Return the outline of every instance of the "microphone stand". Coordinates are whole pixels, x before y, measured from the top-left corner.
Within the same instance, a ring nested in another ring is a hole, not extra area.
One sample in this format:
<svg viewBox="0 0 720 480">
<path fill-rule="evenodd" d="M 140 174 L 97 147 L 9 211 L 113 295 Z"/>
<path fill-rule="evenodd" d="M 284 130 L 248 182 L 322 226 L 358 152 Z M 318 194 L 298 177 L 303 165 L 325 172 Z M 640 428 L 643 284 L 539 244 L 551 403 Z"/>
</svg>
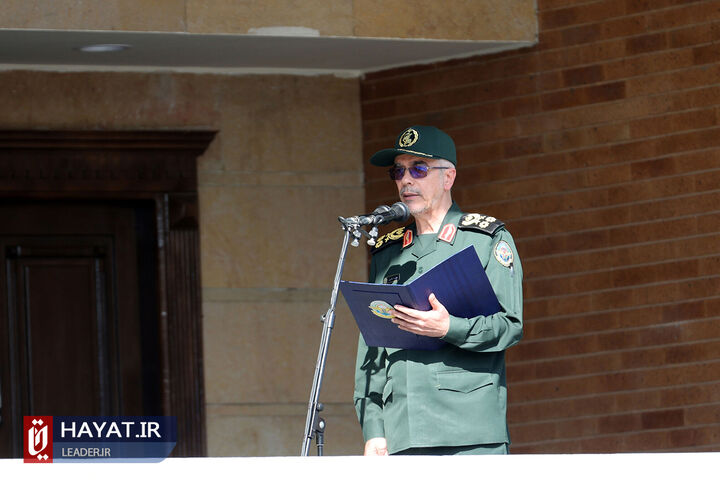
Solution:
<svg viewBox="0 0 720 480">
<path fill-rule="evenodd" d="M 301 452 L 301 456 L 308 456 L 312 437 L 316 437 L 318 456 L 323 456 L 325 420 L 319 416 L 319 412 L 323 410 L 323 405 L 319 402 L 319 398 L 327 357 L 330 339 L 335 318 L 335 311 L 341 278 L 347 252 L 348 243 L 356 248 L 362 235 L 368 237 L 367 243 L 372 246 L 377 238 L 378 232 L 377 227 L 373 226 L 369 232 L 363 229 L 361 224 L 357 217 L 344 218 L 338 217 L 342 227 L 345 232 L 334 280 L 329 309 L 322 317 L 323 328 L 313 381 L 306 420 L 305 431 Z"/>
</svg>

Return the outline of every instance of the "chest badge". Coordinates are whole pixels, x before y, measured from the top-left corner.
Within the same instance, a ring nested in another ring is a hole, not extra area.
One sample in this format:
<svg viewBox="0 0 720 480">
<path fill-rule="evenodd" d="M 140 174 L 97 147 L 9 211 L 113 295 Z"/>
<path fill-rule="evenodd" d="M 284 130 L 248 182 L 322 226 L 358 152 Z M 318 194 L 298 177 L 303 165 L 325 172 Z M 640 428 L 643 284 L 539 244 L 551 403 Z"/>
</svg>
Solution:
<svg viewBox="0 0 720 480">
<path fill-rule="evenodd" d="M 394 275 L 390 275 L 385 278 L 383 283 L 386 284 L 398 284 L 400 279 L 400 275 L 398 274 L 392 274 Z"/>
<path fill-rule="evenodd" d="M 511 267 L 514 259 L 513 252 L 509 245 L 506 241 L 502 240 L 495 245 L 493 250 L 496 260 L 501 264 L 506 267 Z"/>
</svg>

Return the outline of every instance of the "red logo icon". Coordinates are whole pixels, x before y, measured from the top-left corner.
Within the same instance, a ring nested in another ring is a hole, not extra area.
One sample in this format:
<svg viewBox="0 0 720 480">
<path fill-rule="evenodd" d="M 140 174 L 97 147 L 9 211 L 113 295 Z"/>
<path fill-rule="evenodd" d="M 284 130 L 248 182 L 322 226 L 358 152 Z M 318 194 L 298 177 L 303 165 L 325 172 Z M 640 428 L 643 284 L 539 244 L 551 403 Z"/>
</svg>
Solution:
<svg viewBox="0 0 720 480">
<path fill-rule="evenodd" d="M 53 416 L 23 416 L 24 448 L 24 463 L 53 463 Z"/>
</svg>

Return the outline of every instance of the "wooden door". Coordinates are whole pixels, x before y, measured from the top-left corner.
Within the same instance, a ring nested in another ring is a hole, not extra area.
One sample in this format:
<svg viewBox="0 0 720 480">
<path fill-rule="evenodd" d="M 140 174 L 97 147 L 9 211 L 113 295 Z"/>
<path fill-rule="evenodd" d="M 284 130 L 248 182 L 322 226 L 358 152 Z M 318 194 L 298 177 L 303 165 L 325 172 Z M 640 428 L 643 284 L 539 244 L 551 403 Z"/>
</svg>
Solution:
<svg viewBox="0 0 720 480">
<path fill-rule="evenodd" d="M 3 387 L 2 416 L 7 428 L 0 428 L 0 449 L 6 457 L 22 454 L 22 415 L 161 415 L 156 287 L 155 262 L 144 261 L 154 245 L 153 202 L 116 202 L 62 201 L 28 202 L 7 200 L 0 203 L 0 340 L 8 349 L 2 377 L 11 381 Z"/>
<path fill-rule="evenodd" d="M 24 412 L 58 414 L 62 412 L 170 415 L 177 417 L 178 441 L 172 456 L 201 456 L 206 454 L 205 407 L 203 372 L 196 161 L 212 140 L 216 132 L 199 130 L 179 131 L 0 131 L 0 302 L 0 457 L 17 456 L 22 445 L 17 436 Z"/>
</svg>

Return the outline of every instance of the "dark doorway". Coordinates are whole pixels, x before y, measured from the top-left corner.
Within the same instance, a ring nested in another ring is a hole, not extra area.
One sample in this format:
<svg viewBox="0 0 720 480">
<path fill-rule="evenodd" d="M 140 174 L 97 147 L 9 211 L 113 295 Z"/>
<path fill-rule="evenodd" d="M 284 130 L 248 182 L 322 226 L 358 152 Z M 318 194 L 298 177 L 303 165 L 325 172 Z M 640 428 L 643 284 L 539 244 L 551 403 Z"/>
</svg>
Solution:
<svg viewBox="0 0 720 480">
<path fill-rule="evenodd" d="M 206 454 L 202 335 L 196 159 L 214 138 L 214 132 L 199 131 L 97 132 L 0 131 L 0 458 L 22 455 L 22 419 L 23 415 L 168 415 L 177 417 L 178 441 L 172 456 L 201 456 Z"/>
<path fill-rule="evenodd" d="M 154 203 L 134 201 L 117 202 L 99 201 L 21 201 L 0 199 L 0 341 L 9 347 L 9 361 L 3 368 L 14 387 L 4 394 L 2 415 L 9 428 L 0 429 L 5 453 L 19 457 L 22 452 L 22 415 L 157 415 L 162 414 L 158 341 L 156 263 L 153 258 L 155 241 Z"/>
</svg>

